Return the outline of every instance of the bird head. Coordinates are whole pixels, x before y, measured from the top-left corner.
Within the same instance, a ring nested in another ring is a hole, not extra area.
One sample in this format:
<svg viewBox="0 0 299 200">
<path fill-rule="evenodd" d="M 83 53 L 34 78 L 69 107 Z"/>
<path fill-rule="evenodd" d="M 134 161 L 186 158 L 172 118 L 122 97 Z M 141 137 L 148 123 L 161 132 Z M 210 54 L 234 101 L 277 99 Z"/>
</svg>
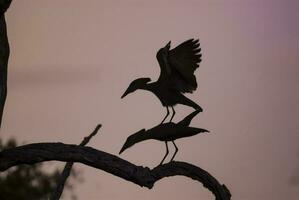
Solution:
<svg viewBox="0 0 299 200">
<path fill-rule="evenodd" d="M 147 83 L 151 81 L 151 79 L 149 78 L 139 78 L 135 80 L 131 82 L 131 83 L 127 89 L 121 97 L 122 98 L 123 98 L 129 94 L 137 90 L 138 89 L 144 88 L 144 87 Z"/>
<path fill-rule="evenodd" d="M 128 137 L 125 143 L 119 153 L 120 154 L 125 150 L 130 147 L 139 142 L 145 139 L 144 135 L 145 131 L 145 129 L 143 129 L 139 131 L 132 135 Z"/>
</svg>

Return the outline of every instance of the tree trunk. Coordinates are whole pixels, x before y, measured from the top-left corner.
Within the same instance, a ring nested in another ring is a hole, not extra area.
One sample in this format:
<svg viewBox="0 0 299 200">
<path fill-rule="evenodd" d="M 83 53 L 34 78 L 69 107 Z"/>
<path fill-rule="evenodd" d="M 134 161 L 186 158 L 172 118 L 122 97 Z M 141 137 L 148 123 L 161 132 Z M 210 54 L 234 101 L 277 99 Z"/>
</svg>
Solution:
<svg viewBox="0 0 299 200">
<path fill-rule="evenodd" d="M 7 89 L 7 74 L 8 60 L 10 51 L 9 46 L 7 35 L 7 31 L 5 17 L 5 13 L 8 8 L 9 8 L 11 1 L 12 0 L 0 0 L 0 126 L 1 128 L 3 114 L 5 102 L 6 101 Z"/>
</svg>

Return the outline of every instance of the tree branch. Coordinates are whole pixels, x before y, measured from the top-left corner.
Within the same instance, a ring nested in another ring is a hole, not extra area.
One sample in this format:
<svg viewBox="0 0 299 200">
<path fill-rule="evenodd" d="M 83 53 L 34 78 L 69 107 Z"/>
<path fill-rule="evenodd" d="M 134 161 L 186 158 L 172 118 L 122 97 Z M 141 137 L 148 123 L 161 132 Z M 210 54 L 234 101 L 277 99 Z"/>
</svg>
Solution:
<svg viewBox="0 0 299 200">
<path fill-rule="evenodd" d="M 103 170 L 109 173 L 141 186 L 151 189 L 154 185 L 155 182 L 165 177 L 181 175 L 191 178 L 200 182 L 214 194 L 217 200 L 230 200 L 231 194 L 225 185 L 221 185 L 214 177 L 204 170 L 200 168 L 190 164 L 182 162 L 172 162 L 158 166 L 151 170 L 147 167 L 137 166 L 116 156 L 93 148 L 69 144 L 57 143 L 37 143 L 20 146 L 15 148 L 4 150 L 0 153 L 0 171 L 4 171 L 14 166 L 22 164 L 34 164 L 39 162 L 55 160 L 66 162 L 79 162 L 92 167 Z"/>
<path fill-rule="evenodd" d="M 75 162 L 67 162 L 65 165 L 65 166 L 58 181 L 56 189 L 54 190 L 50 199 L 51 200 L 59 200 L 61 196 L 66 182 L 68 177 L 69 177 L 72 167 L 74 163 Z M 99 124 L 95 129 L 89 136 L 84 138 L 82 142 L 81 142 L 79 146 L 85 146 L 89 142 L 92 137 L 96 135 L 98 131 L 101 127 L 102 125 Z"/>
<path fill-rule="evenodd" d="M 6 12 L 10 5 L 12 1 L 13 0 L 0 0 L 0 14 L 4 14 Z"/>
</svg>

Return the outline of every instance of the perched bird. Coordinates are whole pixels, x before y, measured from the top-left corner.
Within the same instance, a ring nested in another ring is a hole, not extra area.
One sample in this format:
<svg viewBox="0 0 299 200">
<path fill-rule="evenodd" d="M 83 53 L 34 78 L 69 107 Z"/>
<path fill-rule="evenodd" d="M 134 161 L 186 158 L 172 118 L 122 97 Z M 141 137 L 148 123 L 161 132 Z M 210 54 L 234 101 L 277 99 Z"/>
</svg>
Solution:
<svg viewBox="0 0 299 200">
<path fill-rule="evenodd" d="M 171 141 L 173 144 L 175 148 L 175 152 L 170 161 L 172 161 L 177 153 L 178 149 L 174 141 L 175 140 L 179 138 L 187 137 L 195 135 L 199 133 L 205 132 L 209 132 L 210 131 L 204 129 L 192 127 L 189 127 L 189 125 L 194 116 L 195 116 L 201 111 L 197 110 L 190 114 L 181 121 L 176 124 L 176 123 L 171 122 L 160 124 L 157 126 L 148 130 L 143 129 L 132 135 L 128 137 L 125 143 L 119 153 L 120 154 L 125 150 L 130 147 L 139 142 L 146 140 L 152 139 L 162 141 L 164 141 L 166 145 L 166 153 L 162 160 L 160 164 L 161 165 L 169 153 L 168 146 L 167 142 Z"/>
<path fill-rule="evenodd" d="M 173 112 L 170 121 L 171 122 L 175 114 L 175 111 L 173 107 L 177 104 L 181 104 L 192 107 L 196 110 L 202 111 L 202 108 L 194 102 L 183 95 L 182 93 L 192 93 L 197 87 L 196 76 L 195 78 L 194 72 L 199 66 L 201 59 L 202 54 L 200 53 L 201 51 L 199 40 L 190 39 L 178 45 L 176 48 L 170 50 L 170 45 L 171 41 L 168 42 L 166 46 L 162 48 L 158 51 L 156 56 L 160 67 L 160 76 L 156 82 L 149 82 L 152 80 L 149 78 L 139 78 L 133 81 L 121 97 L 122 98 L 138 89 L 141 89 L 149 91 L 153 93 L 158 97 L 162 104 L 167 110 L 167 114 L 163 119 L 161 123 L 163 123 L 169 114 L 169 110 L 168 107 L 171 107 Z"/>
</svg>

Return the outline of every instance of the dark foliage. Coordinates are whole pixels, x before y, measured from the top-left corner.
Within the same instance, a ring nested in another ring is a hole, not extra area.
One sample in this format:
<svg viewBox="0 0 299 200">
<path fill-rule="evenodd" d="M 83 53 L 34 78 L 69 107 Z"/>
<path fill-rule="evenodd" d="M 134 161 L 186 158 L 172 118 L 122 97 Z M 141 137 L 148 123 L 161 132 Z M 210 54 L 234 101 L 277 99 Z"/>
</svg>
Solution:
<svg viewBox="0 0 299 200">
<path fill-rule="evenodd" d="M 55 189 L 60 173 L 58 169 L 51 173 L 45 172 L 46 165 L 39 163 L 32 165 L 20 165 L 10 169 L 0 174 L 0 200 L 44 200 L 48 199 L 51 192 Z M 14 139 L 10 139 L 5 145 L 0 138 L 0 150 L 12 148 L 16 147 L 18 145 Z M 67 185 L 67 189 L 71 189 L 73 185 Z"/>
</svg>

